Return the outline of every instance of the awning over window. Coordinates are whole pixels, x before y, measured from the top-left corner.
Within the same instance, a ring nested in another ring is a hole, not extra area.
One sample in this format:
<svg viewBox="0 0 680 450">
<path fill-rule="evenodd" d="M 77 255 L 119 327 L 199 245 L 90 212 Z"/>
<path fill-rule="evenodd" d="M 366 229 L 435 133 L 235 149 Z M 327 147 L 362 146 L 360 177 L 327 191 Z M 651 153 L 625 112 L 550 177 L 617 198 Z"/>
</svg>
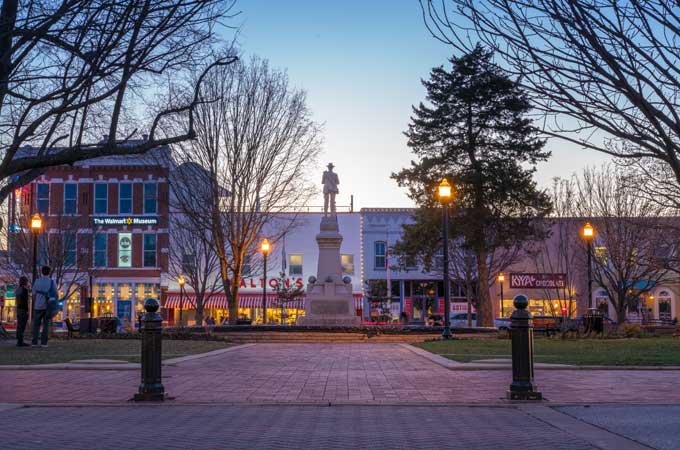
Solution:
<svg viewBox="0 0 680 450">
<path fill-rule="evenodd" d="M 262 294 L 249 292 L 247 293 L 239 294 L 239 308 L 258 308 L 262 307 Z M 225 294 L 213 294 L 205 302 L 204 309 L 228 309 L 227 300 Z M 169 293 L 166 298 L 164 308 L 180 308 L 180 293 Z M 194 293 L 185 293 L 182 297 L 182 309 L 195 309 L 196 305 L 196 298 Z M 280 308 L 281 305 L 275 293 L 267 293 L 267 308 Z M 286 304 L 287 308 L 304 309 L 304 296 Z M 353 294 L 355 309 L 363 309 L 362 294 L 358 293 Z"/>
</svg>

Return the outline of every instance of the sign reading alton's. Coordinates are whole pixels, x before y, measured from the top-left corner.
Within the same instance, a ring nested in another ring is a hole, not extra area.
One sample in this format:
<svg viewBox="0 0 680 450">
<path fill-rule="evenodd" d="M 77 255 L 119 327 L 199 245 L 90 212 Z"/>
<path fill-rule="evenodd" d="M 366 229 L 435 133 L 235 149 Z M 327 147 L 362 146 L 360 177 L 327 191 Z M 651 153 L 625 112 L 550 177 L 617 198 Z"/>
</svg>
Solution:
<svg viewBox="0 0 680 450">
<path fill-rule="evenodd" d="M 146 225 L 158 225 L 158 216 L 133 216 L 111 217 L 106 217 L 93 217 L 93 225 L 98 226 L 123 226 Z"/>
<path fill-rule="evenodd" d="M 564 288 L 566 285 L 566 274 L 556 273 L 510 273 L 510 288 L 535 289 L 545 289 Z"/>
</svg>

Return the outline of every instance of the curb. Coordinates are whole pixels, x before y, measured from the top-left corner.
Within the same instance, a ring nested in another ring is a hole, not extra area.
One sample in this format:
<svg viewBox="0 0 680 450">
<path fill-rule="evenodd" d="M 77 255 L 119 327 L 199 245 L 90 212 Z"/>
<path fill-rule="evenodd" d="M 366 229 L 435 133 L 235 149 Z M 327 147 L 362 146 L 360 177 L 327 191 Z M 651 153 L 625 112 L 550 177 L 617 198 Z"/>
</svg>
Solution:
<svg viewBox="0 0 680 450">
<path fill-rule="evenodd" d="M 399 345 L 420 356 L 432 362 L 450 370 L 468 371 L 493 370 L 512 370 L 512 364 L 484 363 L 461 363 L 416 347 L 410 344 L 403 343 Z M 639 371 L 680 371 L 680 366 L 614 366 L 592 365 L 574 365 L 543 363 L 534 363 L 535 370 L 586 370 L 617 371 L 625 370 L 628 371 L 634 370 Z"/>
<path fill-rule="evenodd" d="M 237 344 L 223 349 L 219 349 L 203 353 L 196 354 L 175 358 L 169 359 L 162 362 L 162 366 L 173 366 L 181 363 L 198 359 L 220 355 L 224 353 L 230 352 L 239 349 L 241 349 L 256 345 L 255 343 L 247 343 L 243 344 Z"/>
<path fill-rule="evenodd" d="M 90 363 L 85 364 L 81 363 L 68 363 L 39 364 L 33 365 L 0 365 L 0 371 L 7 370 L 84 370 L 95 371 L 100 370 L 109 371 L 113 370 L 124 371 L 137 371 L 141 369 L 141 363 L 122 363 L 116 364 L 106 363 L 102 364 Z M 215 356 L 224 353 L 256 344 L 241 344 L 222 349 L 181 357 L 169 359 L 162 362 L 162 366 L 174 366 L 181 363 L 201 358 Z"/>
</svg>

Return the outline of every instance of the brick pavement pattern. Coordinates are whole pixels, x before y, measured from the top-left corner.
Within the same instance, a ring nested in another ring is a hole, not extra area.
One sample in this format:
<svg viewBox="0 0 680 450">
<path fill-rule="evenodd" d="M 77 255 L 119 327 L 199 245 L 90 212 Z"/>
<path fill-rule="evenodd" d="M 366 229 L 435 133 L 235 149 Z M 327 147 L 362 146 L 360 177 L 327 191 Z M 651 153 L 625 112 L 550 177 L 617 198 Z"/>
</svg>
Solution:
<svg viewBox="0 0 680 450">
<path fill-rule="evenodd" d="M 160 407 L 147 405 L 126 407 L 53 408 L 35 407 L 17 409 L 0 417 L 0 440 L 3 448 L 15 450 L 45 448 L 54 450 L 163 449 L 310 449 L 319 450 L 372 449 L 475 449 L 479 450 L 507 448 L 525 449 L 586 450 L 596 449 L 581 438 L 557 429 L 514 408 L 474 407 L 350 406 L 243 406 L 205 405 Z M 36 423 L 44 423 L 49 418 L 49 424 L 36 433 Z M 482 432 L 479 424 L 485 424 L 491 432 Z"/>
<path fill-rule="evenodd" d="M 281 403 L 430 404 L 493 403 L 502 402 L 511 379 L 511 370 L 450 371 L 396 344 L 358 344 L 258 344 L 215 356 L 197 359 L 162 369 L 166 390 L 176 403 Z M 573 370 L 545 371 L 537 370 L 536 380 L 546 399 L 553 403 L 680 403 L 680 386 L 677 382 L 678 371 L 607 370 Z M 121 403 L 131 398 L 139 383 L 139 373 L 135 371 L 63 370 L 54 371 L 9 370 L 0 372 L 0 402 L 19 403 Z"/>
</svg>

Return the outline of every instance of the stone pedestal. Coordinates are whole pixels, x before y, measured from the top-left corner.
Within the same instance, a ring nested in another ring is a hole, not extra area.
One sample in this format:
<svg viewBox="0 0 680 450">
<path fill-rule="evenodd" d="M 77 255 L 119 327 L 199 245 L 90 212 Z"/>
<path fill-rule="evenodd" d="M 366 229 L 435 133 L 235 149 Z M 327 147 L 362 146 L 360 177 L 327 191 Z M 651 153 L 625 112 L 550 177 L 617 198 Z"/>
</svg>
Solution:
<svg viewBox="0 0 680 450">
<path fill-rule="evenodd" d="M 343 325 L 350 326 L 360 324 L 360 318 L 355 315 L 351 281 L 347 284 L 343 279 L 340 252 L 340 247 L 343 239 L 338 227 L 337 216 L 326 216 L 321 219 L 320 231 L 316 238 L 319 250 L 317 277 L 309 279 L 305 303 L 305 316 L 298 320 L 299 325 Z"/>
</svg>

